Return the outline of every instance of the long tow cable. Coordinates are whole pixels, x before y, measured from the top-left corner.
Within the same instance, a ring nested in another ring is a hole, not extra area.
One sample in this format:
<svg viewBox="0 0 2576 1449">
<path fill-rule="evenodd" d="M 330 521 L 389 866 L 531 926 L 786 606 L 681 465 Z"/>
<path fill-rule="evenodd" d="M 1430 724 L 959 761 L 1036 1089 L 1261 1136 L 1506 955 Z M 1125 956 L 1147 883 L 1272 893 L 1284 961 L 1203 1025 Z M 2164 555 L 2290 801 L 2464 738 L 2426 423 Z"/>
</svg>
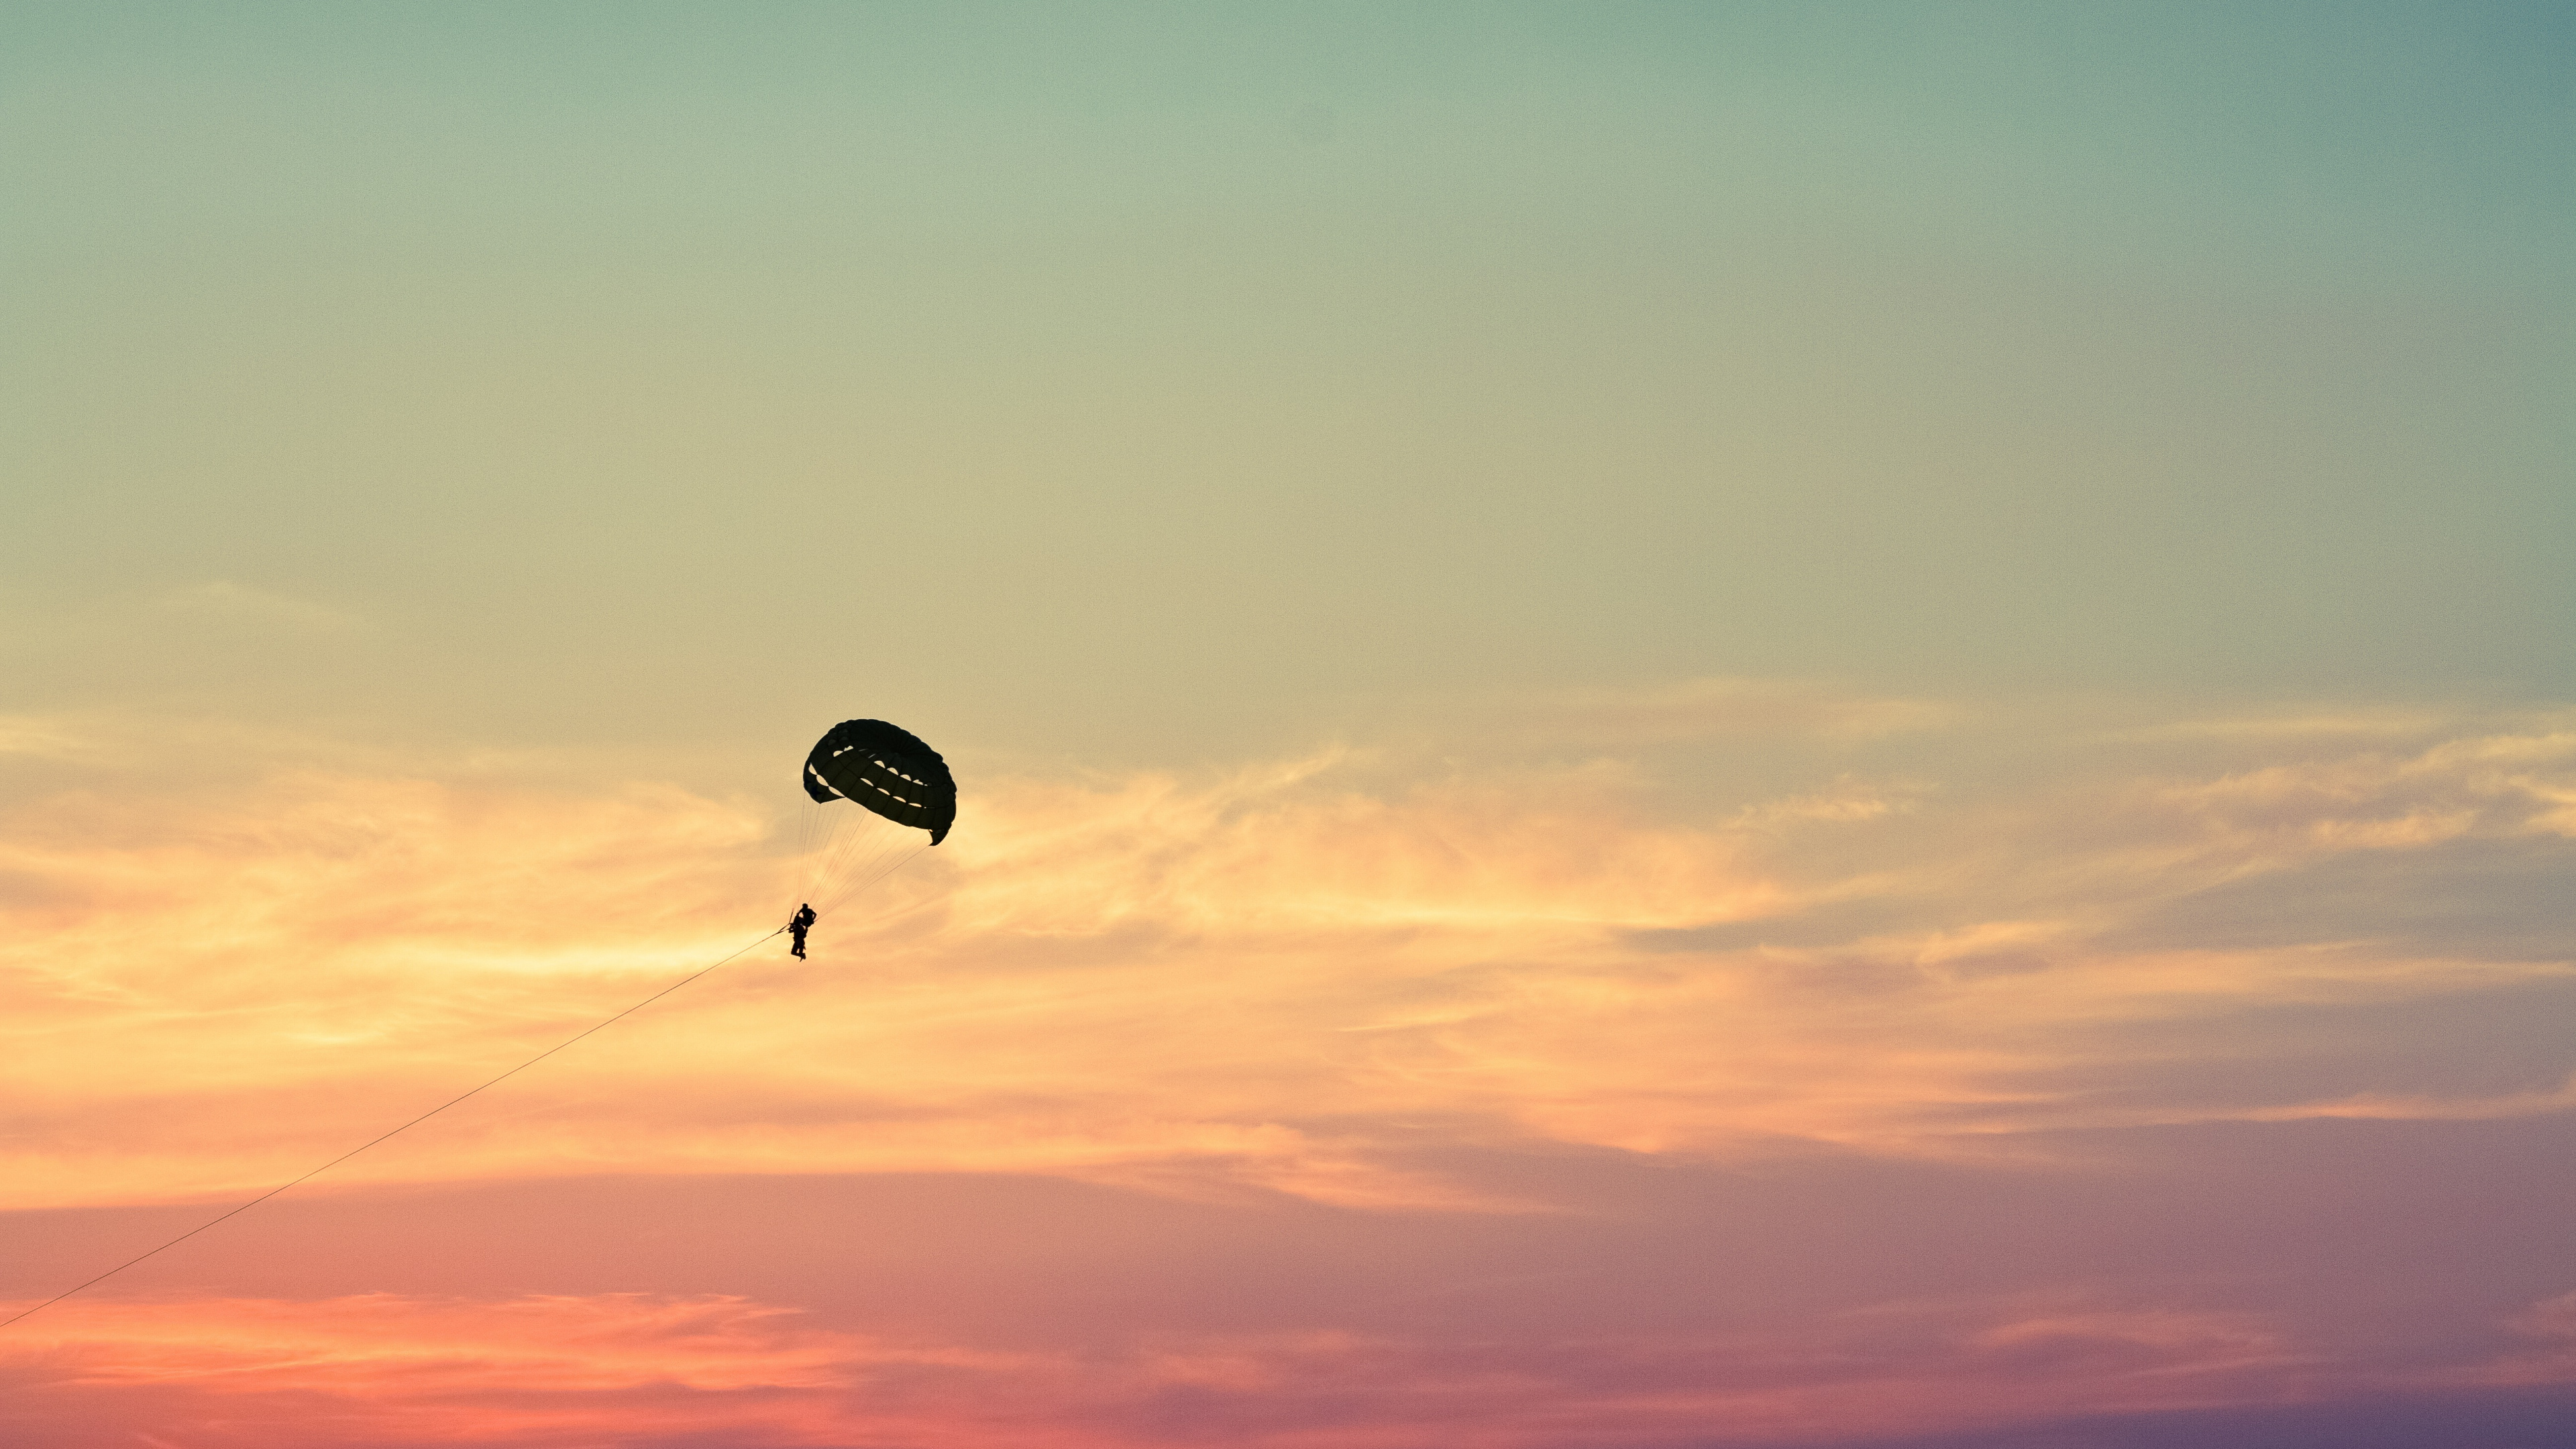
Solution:
<svg viewBox="0 0 2576 1449">
<path fill-rule="evenodd" d="M 337 1166 L 472 1097 L 709 974 L 786 931 L 784 925 L 489 1080 L 280 1185 L 90 1279 L 0 1321 L 2 1329 L 84 1291 Z"/>
</svg>

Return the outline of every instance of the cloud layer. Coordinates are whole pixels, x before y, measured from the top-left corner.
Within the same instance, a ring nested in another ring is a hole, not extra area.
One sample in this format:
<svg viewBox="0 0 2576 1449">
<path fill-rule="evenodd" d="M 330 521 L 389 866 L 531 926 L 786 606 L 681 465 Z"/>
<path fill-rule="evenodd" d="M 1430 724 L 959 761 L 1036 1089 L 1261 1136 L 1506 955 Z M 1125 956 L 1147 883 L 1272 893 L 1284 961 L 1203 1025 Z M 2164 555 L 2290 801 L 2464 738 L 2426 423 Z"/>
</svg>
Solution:
<svg viewBox="0 0 2576 1449">
<path fill-rule="evenodd" d="M 1579 1161 L 1762 1175 L 1822 1160 L 2057 1182 L 2157 1171 L 2159 1133 L 2555 1121 L 2576 1104 L 2570 951 L 2549 949 L 2576 840 L 2576 733 L 2558 719 L 2416 719 L 2379 731 L 2173 725 L 2105 732 L 2042 713 L 1822 704 L 1802 685 L 1797 706 L 1683 731 L 1665 701 L 1619 757 L 1593 725 L 1477 758 L 1347 749 L 1198 775 L 980 777 L 957 836 L 827 916 L 806 963 L 768 942 L 703 982 L 349 1164 L 321 1186 L 343 1195 L 620 1175 L 660 1180 L 940 1173 L 1066 1180 L 1184 1200 L 1460 1221 L 1586 1221 L 1609 1211 Z M 2179 1260 L 2034 1282 L 2003 1262 L 1930 1300 L 1842 1285 L 1803 1306 L 1655 1331 L 1468 1342 L 1366 1314 L 1218 1333 L 1126 1327 L 1038 1353 L 861 1312 L 659 1288 L 521 1298 L 107 1299 L 50 1310 L 44 1393 L 150 1422 L 287 1422 L 301 1394 L 336 1396 L 316 1443 L 566 1442 L 649 1421 L 662 1442 L 1413 1443 L 1520 1445 L 1815 1442 L 2378 1391 L 2565 1383 L 2547 1303 L 2459 1305 L 2462 1342 L 2373 1379 L 2306 1307 L 2250 1299 Z M 767 932 L 813 877 L 797 824 L 749 796 L 460 761 L 398 771 L 360 749 L 275 769 L 239 738 L 50 718 L 10 724 L 20 786 L 7 828 L 6 1208 L 78 1215 L 250 1196 L 506 1068 Z M 1750 794 L 1689 780 L 1690 752 L 1713 731 L 1811 750 Z M 1978 765 L 1978 751 L 2061 756 L 2030 785 Z M 36 1261 L 12 1291 L 40 1296 L 95 1265 Z M 2097 1208 L 2051 1208 L 2079 1236 Z"/>
<path fill-rule="evenodd" d="M 1729 1335 L 1442 1341 L 1355 1332 L 1107 1336 L 1076 1351 L 1015 1349 L 820 1328 L 796 1312 L 733 1298 L 626 1294 L 477 1301 L 374 1294 L 305 1302 L 226 1298 L 79 1306 L 46 1327 L 42 1355 L 0 1355 L 0 1373 L 20 1394 L 17 1423 L 50 1443 L 115 1427 L 150 1445 L 524 1444 L 969 1446 L 999 1441 L 1090 1449 L 1221 1443 L 1324 1449 L 1386 1449 L 1431 1441 L 1509 1449 L 1657 1444 L 1791 1445 L 2003 1430 L 2019 1423 L 2299 1403 L 2356 1391 L 2435 1393 L 2463 1382 L 2567 1384 L 2565 1354 L 2527 1353 L 2408 1385 L 2371 1380 L 2308 1353 L 2256 1314 L 2126 1307 L 2062 1300 L 1895 1304 Z M 2534 1335 L 2564 1339 L 2564 1302 L 2533 1308 Z"/>
</svg>

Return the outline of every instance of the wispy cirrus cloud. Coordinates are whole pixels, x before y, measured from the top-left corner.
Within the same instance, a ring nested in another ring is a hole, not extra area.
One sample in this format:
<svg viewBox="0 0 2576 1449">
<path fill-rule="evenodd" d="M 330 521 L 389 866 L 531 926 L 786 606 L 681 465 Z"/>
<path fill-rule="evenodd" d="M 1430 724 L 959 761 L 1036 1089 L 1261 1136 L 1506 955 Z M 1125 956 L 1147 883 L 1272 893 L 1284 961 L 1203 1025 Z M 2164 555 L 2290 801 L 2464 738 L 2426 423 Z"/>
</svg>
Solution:
<svg viewBox="0 0 2576 1449">
<path fill-rule="evenodd" d="M 983 781 L 969 830 L 827 926 L 812 964 L 759 957 L 510 1086 L 511 1113 L 466 1113 L 351 1171 L 424 1180 L 566 1171 L 1040 1171 L 1196 1192 L 1230 1184 L 1387 1208 L 1527 1207 L 1445 1184 L 1379 1124 L 1437 1117 L 1475 1135 L 1726 1156 L 1793 1141 L 1904 1155 L 1993 1152 L 2035 1133 L 2130 1122 L 2550 1111 L 2566 1068 L 2501 1092 L 2466 1069 L 2456 1091 L 2371 1081 L 2365 1053 L 2343 1047 L 2339 1071 L 2245 1078 L 2215 1101 L 2174 1028 L 2281 1010 L 2313 1015 L 2565 982 L 2567 962 L 2306 939 L 2259 947 L 2120 943 L 2119 930 L 2211 888 L 2359 855 L 2562 838 L 2576 737 L 2537 732 L 2178 778 L 2090 778 L 2036 797 L 1888 796 L 1848 781 L 1740 805 L 1699 823 L 1659 815 L 1635 771 L 1594 765 L 1460 766 L 1405 784 L 1328 755 L 1215 775 Z M 11 1067 L 28 1125 L 6 1180 L 18 1205 L 234 1192 L 284 1178 L 757 936 L 794 890 L 771 822 L 749 804 L 658 785 L 540 787 L 497 779 L 292 771 L 117 799 L 73 788 L 22 804 L 12 822 Z M 1780 828 L 1836 832 L 1855 860 L 1839 872 L 1777 854 Z M 2313 1052 L 2337 1028 L 2288 1024 L 2254 1051 Z"/>
<path fill-rule="evenodd" d="M 1876 694 L 1821 680 L 1710 677 L 1645 688 L 1565 690 L 1490 706 L 1492 714 L 1516 733 L 1553 742 L 1628 748 L 1693 740 L 1753 736 L 1802 737 L 1845 743 L 1957 727 L 1973 718 L 1973 712 L 1957 701 Z"/>
<path fill-rule="evenodd" d="M 219 620 L 321 635 L 347 635 L 366 631 L 368 623 L 356 613 L 283 592 L 222 578 L 164 595 L 158 602 L 165 611 L 206 620 Z"/>
</svg>

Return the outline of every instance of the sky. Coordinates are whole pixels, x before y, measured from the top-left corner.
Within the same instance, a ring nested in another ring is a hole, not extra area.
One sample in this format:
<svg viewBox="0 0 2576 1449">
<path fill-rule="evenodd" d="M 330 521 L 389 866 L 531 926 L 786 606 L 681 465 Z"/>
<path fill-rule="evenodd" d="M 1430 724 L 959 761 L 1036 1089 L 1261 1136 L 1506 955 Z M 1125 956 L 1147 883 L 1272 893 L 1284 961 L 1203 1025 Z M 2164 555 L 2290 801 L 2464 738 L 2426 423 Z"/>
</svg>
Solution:
<svg viewBox="0 0 2576 1449">
<path fill-rule="evenodd" d="M 703 979 L 323 1174 L 0 1332 L 0 1436 L 16 1446 L 742 1449 L 2179 1449 L 2547 1449 L 2576 1430 L 2576 411 L 2576 17 L 2563 4 L 153 5 L 0 5 L 0 1316 L 40 1302 L 354 1148 L 711 964 Z M 961 784 L 956 832 L 879 880 L 831 879 L 795 770 L 828 725 L 890 718 L 944 750 Z M 804 961 L 765 932 L 816 894 L 830 903 Z"/>
</svg>

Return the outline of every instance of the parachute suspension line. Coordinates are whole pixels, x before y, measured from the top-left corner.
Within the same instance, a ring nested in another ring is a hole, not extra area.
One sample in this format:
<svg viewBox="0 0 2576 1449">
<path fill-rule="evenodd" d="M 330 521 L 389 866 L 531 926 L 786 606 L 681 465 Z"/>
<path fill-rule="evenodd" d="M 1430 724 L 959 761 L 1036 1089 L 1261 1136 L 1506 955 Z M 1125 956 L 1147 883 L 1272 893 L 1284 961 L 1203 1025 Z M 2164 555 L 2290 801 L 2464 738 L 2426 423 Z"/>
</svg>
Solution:
<svg viewBox="0 0 2576 1449">
<path fill-rule="evenodd" d="M 791 858 L 798 861 L 806 861 L 815 847 L 820 807 L 808 798 L 798 806 L 796 820 L 796 837 Z"/>
<path fill-rule="evenodd" d="M 852 803 L 837 799 L 829 802 L 807 801 L 803 806 L 803 825 L 799 852 L 805 863 L 799 900 L 809 901 L 832 886 L 840 877 L 850 858 L 896 826 Z"/>
<path fill-rule="evenodd" d="M 831 832 L 837 822 L 823 814 L 825 806 L 809 799 L 798 806 L 798 827 L 794 858 L 800 865 L 797 894 L 800 901 L 810 900 L 822 876 L 823 863 L 820 857 L 827 846 L 837 843 Z"/>
<path fill-rule="evenodd" d="M 909 834 L 909 830 L 886 821 L 854 804 L 843 805 L 842 819 L 834 822 L 835 833 L 819 864 L 816 877 L 808 888 L 811 893 L 819 893 L 837 886 L 860 859 L 870 857 L 890 840 Z"/>
<path fill-rule="evenodd" d="M 469 1090 L 292 1179 L 90 1279 L 0 1321 L 1 1329 L 84 1291 L 337 1166 L 447 1110 L 675 992 L 785 932 L 782 926 L 548 1049 Z"/>
<path fill-rule="evenodd" d="M 808 901 L 828 877 L 833 858 L 850 845 L 853 837 L 862 833 L 850 817 L 856 815 L 872 821 L 876 818 L 850 806 L 834 812 L 832 804 L 809 801 L 801 806 L 804 827 L 799 845 L 799 853 L 803 868 L 799 896 Z"/>
<path fill-rule="evenodd" d="M 804 808 L 816 813 L 797 899 L 821 912 L 848 901 L 867 886 L 890 872 L 927 844 L 915 828 L 899 825 L 852 803 L 838 800 L 824 804 L 809 804 Z"/>
<path fill-rule="evenodd" d="M 829 892 L 827 898 L 812 902 L 819 918 L 848 903 L 877 882 L 891 875 L 929 847 L 925 844 L 909 839 L 911 832 L 907 831 L 895 839 L 883 844 L 858 863 L 843 882 Z"/>
</svg>

